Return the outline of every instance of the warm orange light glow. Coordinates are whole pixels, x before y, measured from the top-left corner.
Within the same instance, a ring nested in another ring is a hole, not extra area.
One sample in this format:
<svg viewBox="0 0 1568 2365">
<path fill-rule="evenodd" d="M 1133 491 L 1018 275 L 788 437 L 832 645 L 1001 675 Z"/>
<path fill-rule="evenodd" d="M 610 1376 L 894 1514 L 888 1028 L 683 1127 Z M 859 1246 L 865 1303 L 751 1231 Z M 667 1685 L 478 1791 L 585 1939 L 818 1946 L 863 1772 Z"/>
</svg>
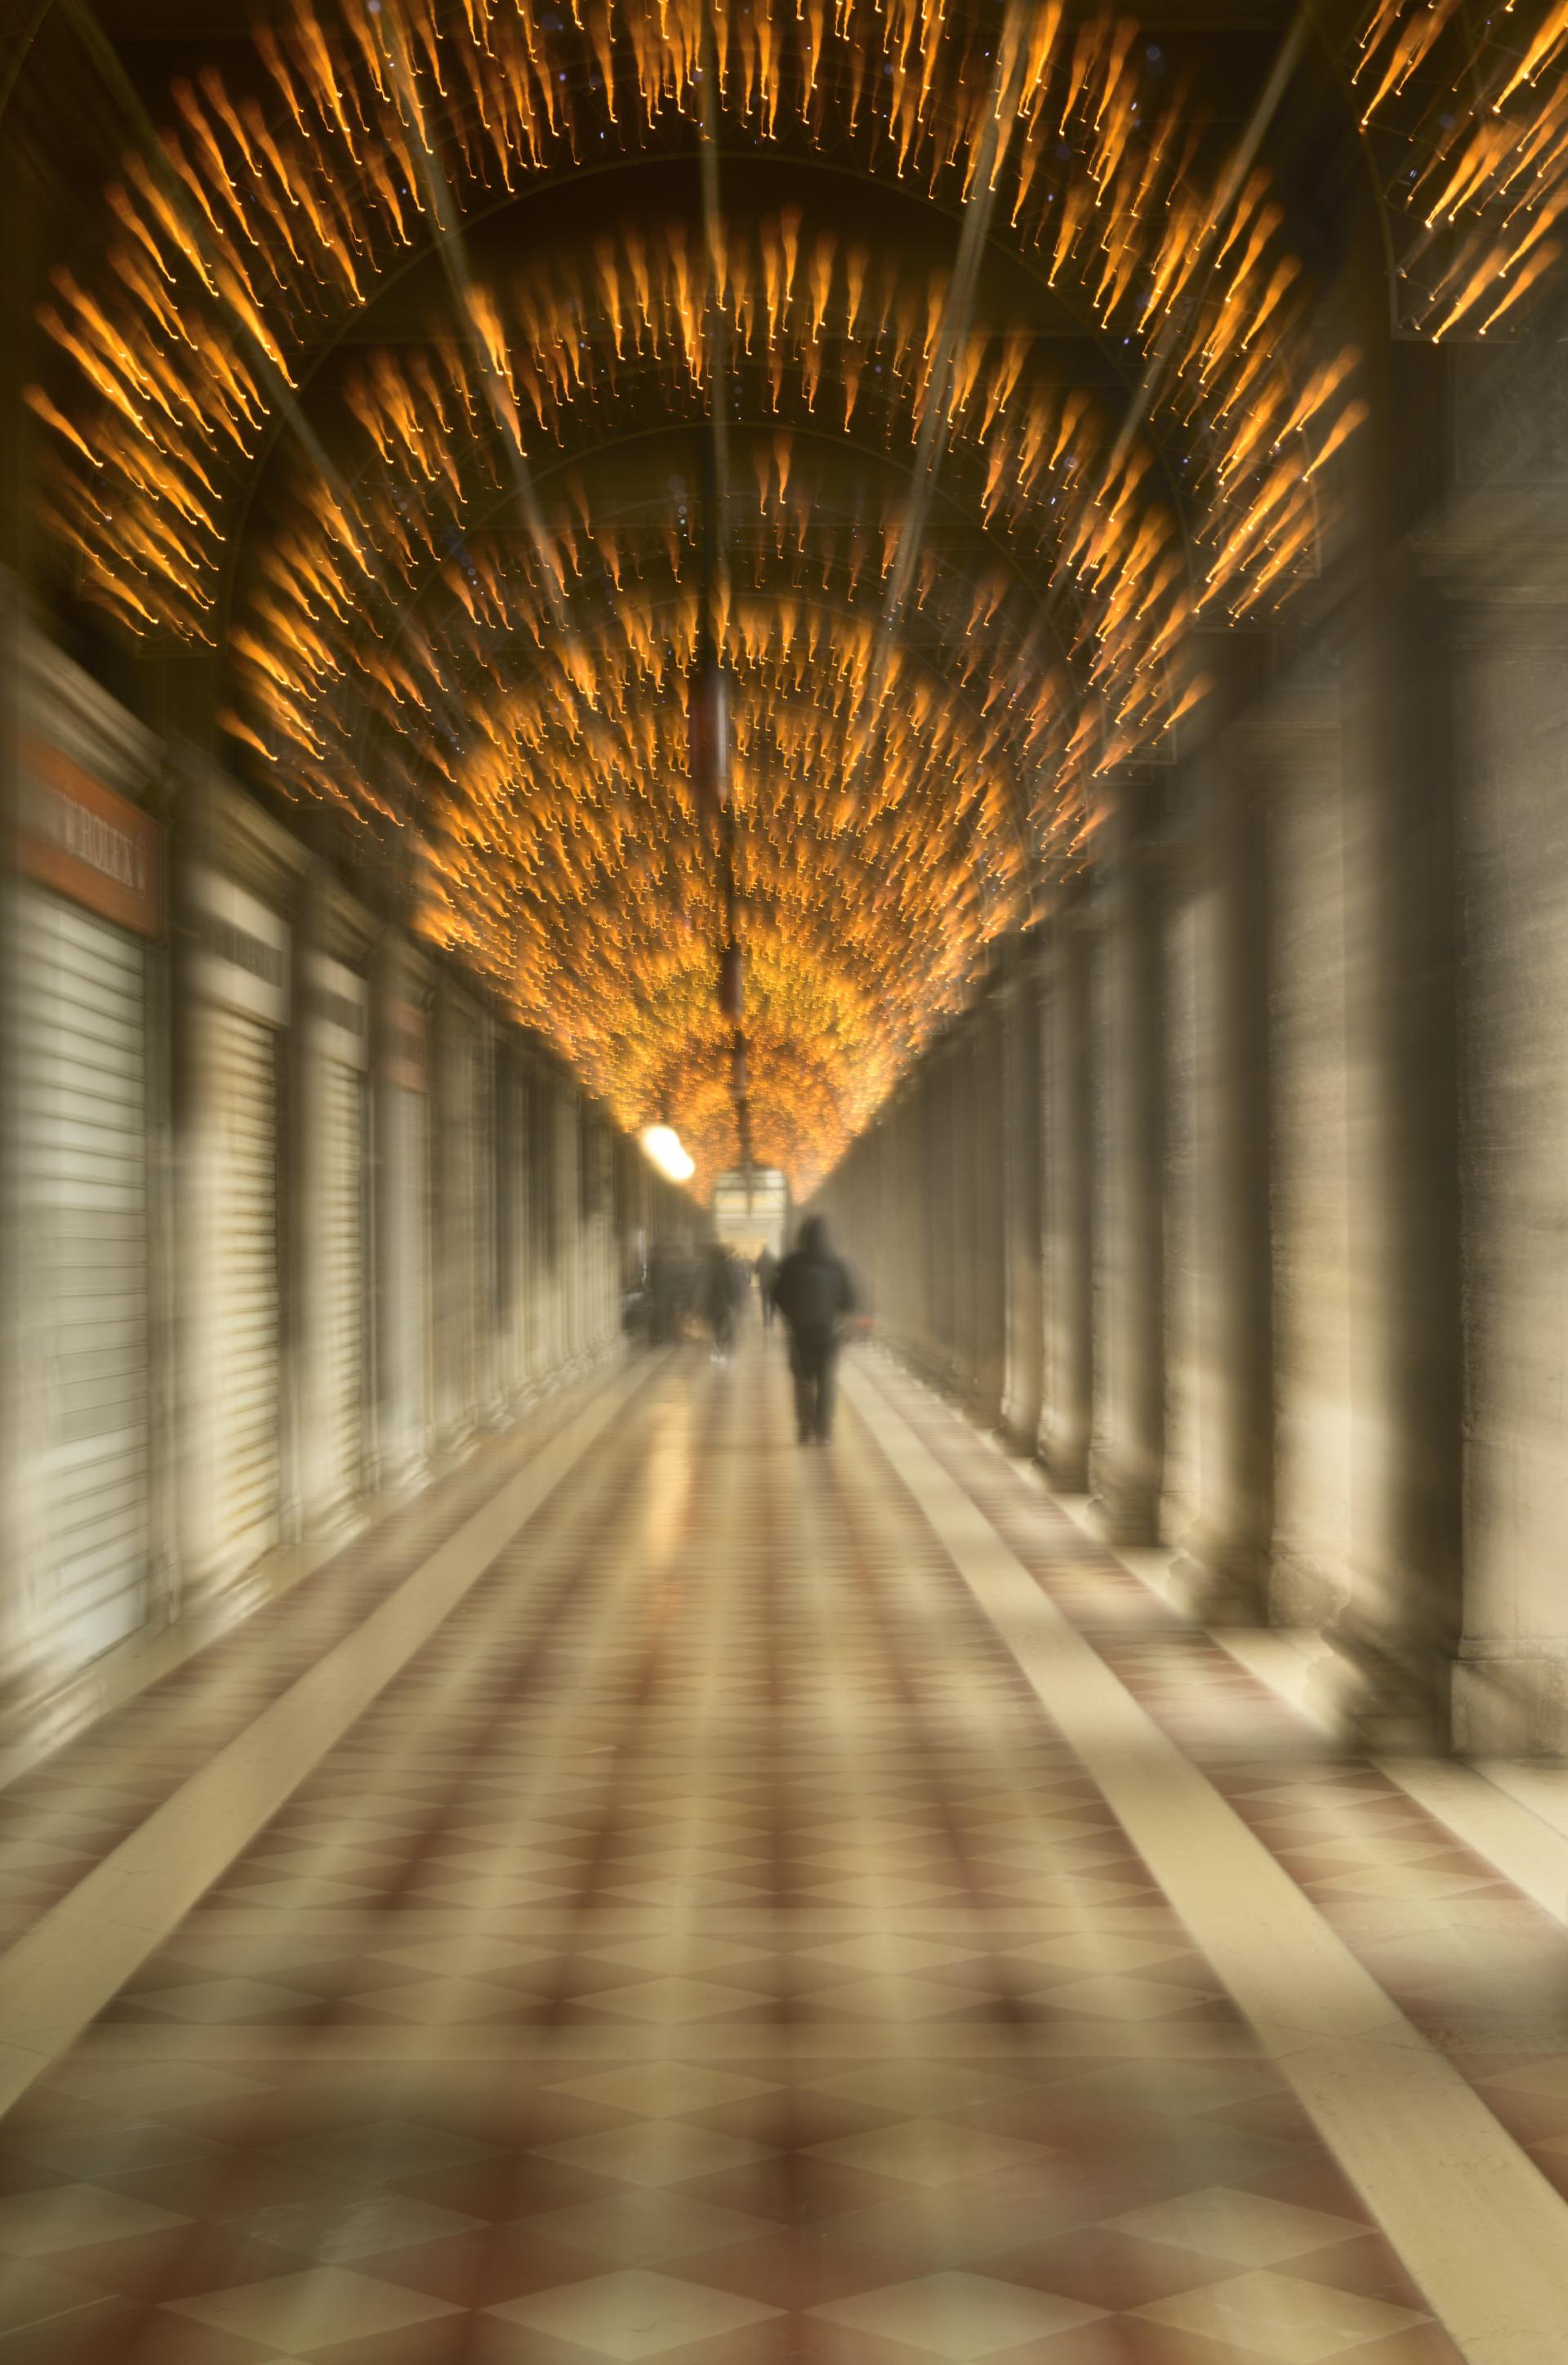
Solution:
<svg viewBox="0 0 1568 2365">
<path fill-rule="evenodd" d="M 422 923 L 554 1038 L 635 1127 L 676 1092 L 700 1173 L 734 1153 L 711 966 L 719 926 L 710 847 L 686 787 L 683 711 L 697 629 L 696 525 L 685 495 L 616 479 L 616 433 L 700 440 L 722 387 L 733 470 L 718 633 L 736 679 L 735 807 L 747 920 L 751 1057 L 760 1153 L 804 1185 L 864 1119 L 1047 873 L 1077 859 L 1094 780 L 1126 759 L 1159 757 L 1202 693 L 1191 627 L 1274 609 L 1312 568 L 1333 456 L 1357 421 L 1353 359 L 1311 367 L 1303 279 L 1264 174 L 1232 179 L 1145 73 L 1130 21 L 1040 9 L 996 60 L 942 0 L 710 0 L 726 139 L 806 143 L 952 210 L 994 191 L 993 231 L 1037 290 L 1006 317 L 990 298 L 950 337 L 946 279 L 800 207 L 702 237 L 678 217 L 565 243 L 507 283 L 457 270 L 447 323 L 313 387 L 310 364 L 454 207 L 469 218 L 592 157 L 689 149 L 700 96 L 701 0 L 579 0 L 563 27 L 532 0 L 384 0 L 375 13 L 303 1 L 288 29 L 257 37 L 266 105 L 210 70 L 171 93 L 171 128 L 110 188 L 104 267 L 90 286 L 62 272 L 46 318 L 62 371 L 33 406 L 59 453 L 49 514 L 78 556 L 82 586 L 131 630 L 218 643 L 230 670 L 231 738 L 289 795 L 331 801 L 369 830 L 417 830 L 424 851 Z M 1048 305 L 1146 378 L 1135 428 L 1124 435 L 1036 331 Z M 262 452 L 308 387 L 310 421 L 273 471 L 241 568 L 225 557 Z M 921 476 L 940 452 L 939 505 Z"/>
<path fill-rule="evenodd" d="M 1401 312 L 1411 326 L 1435 340 L 1453 334 L 1485 335 L 1520 302 L 1560 258 L 1563 241 L 1551 236 L 1568 213 L 1568 0 L 1518 0 L 1478 19 L 1447 0 L 1378 0 L 1361 36 L 1352 69 L 1362 100 L 1362 122 L 1399 162 L 1387 187 L 1390 207 L 1404 219 L 1399 271 Z"/>
</svg>

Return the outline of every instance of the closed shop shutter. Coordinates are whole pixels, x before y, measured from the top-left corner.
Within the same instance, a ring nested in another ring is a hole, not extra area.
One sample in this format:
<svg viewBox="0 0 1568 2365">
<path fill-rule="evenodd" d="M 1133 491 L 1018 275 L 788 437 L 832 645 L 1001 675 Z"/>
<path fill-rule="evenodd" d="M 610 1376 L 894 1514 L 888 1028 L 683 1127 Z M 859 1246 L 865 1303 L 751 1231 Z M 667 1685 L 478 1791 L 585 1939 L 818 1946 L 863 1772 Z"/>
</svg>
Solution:
<svg viewBox="0 0 1568 2365">
<path fill-rule="evenodd" d="M 69 1669 L 96 1656 L 133 1631 L 146 1617 L 151 1532 L 146 959 L 140 941 L 53 895 L 28 886 L 18 894 L 17 1137 L 22 1233 L 27 1419 L 35 1426 L 37 1498 L 34 1533 L 44 1647 L 54 1665 Z"/>
<path fill-rule="evenodd" d="M 327 1449 L 336 1493 L 345 1506 L 358 1497 L 364 1485 L 367 1284 L 364 1205 L 364 1084 L 358 1070 L 334 1059 L 325 1062 L 322 1111 L 325 1132 L 322 1180 L 324 1325 L 326 1329 Z"/>
<path fill-rule="evenodd" d="M 212 1057 L 213 1116 L 218 1142 L 217 1306 L 213 1310 L 217 1366 L 215 1491 L 218 1509 L 215 1574 L 220 1581 L 241 1576 L 279 1541 L 281 1482 L 276 1046 L 273 1029 L 248 1016 L 217 1006 L 208 1014 Z"/>
</svg>

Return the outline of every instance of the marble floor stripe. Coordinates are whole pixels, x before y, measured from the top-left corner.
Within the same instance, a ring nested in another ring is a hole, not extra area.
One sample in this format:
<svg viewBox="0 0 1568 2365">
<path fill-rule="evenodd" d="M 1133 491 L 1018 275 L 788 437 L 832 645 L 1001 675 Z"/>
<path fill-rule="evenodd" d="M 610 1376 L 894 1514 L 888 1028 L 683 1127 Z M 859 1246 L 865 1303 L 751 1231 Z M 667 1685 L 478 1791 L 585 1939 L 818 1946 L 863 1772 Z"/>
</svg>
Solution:
<svg viewBox="0 0 1568 2365">
<path fill-rule="evenodd" d="M 1184 1756 L 1036 1584 L 971 1496 L 933 1456 L 875 1379 L 858 1366 L 847 1385 L 857 1410 L 982 1608 L 1245 2013 L 1249 2025 L 1304 2104 L 1470 2365 L 1554 2365 L 1568 2321 L 1568 2208 L 1462 2077 L 1422 2037 L 1196 1765 Z"/>
<path fill-rule="evenodd" d="M 276 1625 L 256 1627 L 265 1681 L 226 1651 L 179 1687 L 179 1749 L 162 1754 L 144 1710 L 132 1777 L 110 1801 L 94 1779 L 132 1761 L 114 1721 L 25 1786 L 13 1878 L 48 1900 L 21 2000 L 60 2051 L 31 2061 L 0 2127 L 0 2365 L 593 2365 L 645 2357 L 674 2365 L 1540 2365 L 1518 2314 L 1545 2296 L 1541 2276 L 1498 2318 L 1413 2267 L 1328 2101 L 1303 2090 L 1302 2063 L 1357 2060 L 1395 2112 L 1427 2110 L 1428 2041 L 1363 1967 L 1353 2039 L 1338 2034 L 1350 1946 L 1389 1944 L 1403 1905 L 1360 1873 L 1405 1883 L 1408 1843 L 1348 1794 L 1358 1850 L 1342 1896 L 1305 1830 L 1299 1872 L 1266 1834 L 1325 1814 L 1271 1790 L 1345 1772 L 1265 1694 L 1238 1689 L 1203 1642 L 933 1400 L 868 1358 L 828 1452 L 794 1445 L 782 1340 L 754 1336 L 723 1365 L 695 1344 L 637 1366 L 589 1439 L 579 1414 L 499 1446 L 541 1488 L 531 1517 L 509 1475 L 470 1557 L 393 1637 L 376 1622 L 407 1590 L 416 1505 L 319 1601 L 332 1665 L 308 1720 L 278 1716 L 301 1672 Z M 106 1885 L 71 1867 L 140 1802 L 148 1893 L 95 1923 Z M 1505 2015 L 1479 2074 L 1540 2117 L 1529 2136 L 1547 2158 L 1546 2058 Z M 1250 1926 L 1282 1894 L 1313 1944 L 1282 1962 Z M 234 1751 L 232 1795 L 203 1799 L 200 1750 Z M 1218 1827 L 1241 1849 L 1199 1877 L 1187 1861 Z M 185 1799 L 191 1846 L 170 1863 L 168 1806 Z M 1413 2117 L 1403 2139 L 1419 2186 L 1427 2137 Z M 1536 2173 L 1494 2120 L 1510 2175 Z"/>
<path fill-rule="evenodd" d="M 92 1726 L 41 1759 L 20 1744 L 0 1756 L 6 1814 L 0 1844 L 0 1933 L 26 1928 L 97 1865 L 186 1778 L 346 1634 L 568 1425 L 605 1380 L 602 1374 L 564 1387 L 534 1407 L 506 1433 L 478 1440 L 447 1471 L 338 1544 L 301 1553 L 307 1565 L 243 1620 L 214 1635 L 201 1617 L 167 1630 L 144 1657 L 133 1653 L 119 1673 L 126 1689 Z"/>
<path fill-rule="evenodd" d="M 1167 1736 L 1204 1767 L 1215 1786 L 1378 1984 L 1474 2092 L 1553 2190 L 1568 2198 L 1568 1943 L 1562 1777 L 1524 1763 L 1474 1766 L 1350 1758 L 1301 1707 L 1299 1668 L 1281 1667 L 1292 1646 L 1276 1636 L 1211 1634 L 1172 1617 L 1149 1552 L 1113 1553 L 1085 1531 L 1076 1506 L 1071 1554 L 1042 1552 L 1037 1522 L 1016 1520 L 1019 1495 L 1038 1496 L 1037 1482 L 1004 1485 L 1018 1467 L 886 1363 L 880 1374 L 928 1448 L 1005 1530 L 1043 1590 L 1078 1623 Z"/>
<path fill-rule="evenodd" d="M 562 1437 L 551 1442 L 352 1631 L 190 1777 L 0 1958 L 0 2110 L 16 2099 L 76 2037 L 233 1860 L 237 1852 L 436 1630 L 499 1551 L 596 1444 L 645 1377 L 635 1370 L 606 1384 Z"/>
</svg>

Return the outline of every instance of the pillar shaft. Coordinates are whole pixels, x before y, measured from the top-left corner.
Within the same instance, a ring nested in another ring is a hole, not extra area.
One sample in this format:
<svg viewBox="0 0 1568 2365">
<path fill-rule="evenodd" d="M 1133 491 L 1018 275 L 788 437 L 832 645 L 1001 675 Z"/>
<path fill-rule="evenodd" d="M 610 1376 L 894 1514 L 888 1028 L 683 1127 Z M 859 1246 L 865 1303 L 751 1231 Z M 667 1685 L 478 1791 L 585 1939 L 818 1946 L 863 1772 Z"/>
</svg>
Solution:
<svg viewBox="0 0 1568 2365">
<path fill-rule="evenodd" d="M 1042 1015 L 1043 1122 L 1043 1361 L 1039 1451 L 1053 1485 L 1065 1494 L 1087 1492 L 1092 1412 L 1094 1350 L 1093 1317 L 1094 1117 L 1092 1024 L 1092 948 L 1088 917 L 1081 904 L 1065 904 L 1048 925 Z"/>
<path fill-rule="evenodd" d="M 1192 1608 L 1204 1617 L 1248 1621 L 1262 1613 L 1272 1515 L 1272 1446 L 1266 813 L 1256 755 L 1247 730 L 1233 726 L 1201 767 L 1185 901 L 1190 1057 L 1185 1074 L 1189 1268 L 1187 1357 L 1191 1485 L 1176 1572 Z"/>
<path fill-rule="evenodd" d="M 1109 1539 L 1130 1543 L 1150 1541 L 1157 1536 L 1163 1441 L 1161 958 L 1159 885 L 1148 834 L 1148 815 L 1137 811 L 1135 789 L 1104 824 L 1095 961 L 1096 1139 L 1095 1308 L 1098 1353 L 1090 1475 L 1098 1522 Z"/>
<path fill-rule="evenodd" d="M 1032 957 L 1009 978 L 1002 1000 L 1004 1038 L 1002 1103 L 1006 1271 L 1004 1429 L 1014 1444 L 1033 1452 L 1038 1437 L 1044 1388 L 1043 1144 L 1042 987 L 1037 969 Z"/>
<path fill-rule="evenodd" d="M 1481 1755 L 1568 1751 L 1568 1591 L 1562 1566 L 1568 1522 L 1568 1265 L 1564 1259 L 1564 1177 L 1568 1171 L 1568 1076 L 1563 1059 L 1563 1011 L 1568 1005 L 1568 809 L 1563 800 L 1562 749 L 1568 743 L 1568 496 L 1537 490 L 1500 510 L 1496 493 L 1456 518 L 1444 539 L 1445 577 L 1463 605 L 1454 621 L 1456 729 L 1462 788 L 1459 824 L 1465 988 L 1462 1165 L 1464 1205 L 1465 1385 L 1463 1470 L 1464 1597 L 1452 1696 L 1455 1745 Z"/>
<path fill-rule="evenodd" d="M 1338 1631 L 1361 1676 L 1361 1717 L 1370 1736 L 1390 1745 L 1439 1741 L 1447 1736 L 1449 1680 L 1460 1617 L 1461 1395 L 1453 751 L 1446 618 L 1431 588 L 1394 558 L 1355 654 L 1361 676 L 1349 715 L 1350 761 L 1349 1043 L 1352 1323 L 1351 1597 Z"/>
<path fill-rule="evenodd" d="M 1341 689 L 1337 669 L 1325 661 L 1274 695 L 1267 716 L 1247 741 L 1268 806 L 1270 963 L 1271 1260 L 1274 1434 L 1274 1519 L 1266 1594 L 1270 1622 L 1294 1628 L 1325 1628 L 1338 1621 L 1351 1592 L 1350 1479 L 1354 1417 L 1350 1392 L 1352 1297 L 1350 1272 L 1347 863 Z"/>
<path fill-rule="evenodd" d="M 978 1010 L 969 1059 L 969 1084 L 967 1140 L 962 1145 L 971 1180 L 969 1250 L 972 1274 L 971 1400 L 977 1415 L 990 1426 L 1002 1421 L 1006 1386 L 1008 1248 L 1005 1178 L 1005 1119 L 1004 1008 L 1001 995 L 992 992 Z"/>
</svg>

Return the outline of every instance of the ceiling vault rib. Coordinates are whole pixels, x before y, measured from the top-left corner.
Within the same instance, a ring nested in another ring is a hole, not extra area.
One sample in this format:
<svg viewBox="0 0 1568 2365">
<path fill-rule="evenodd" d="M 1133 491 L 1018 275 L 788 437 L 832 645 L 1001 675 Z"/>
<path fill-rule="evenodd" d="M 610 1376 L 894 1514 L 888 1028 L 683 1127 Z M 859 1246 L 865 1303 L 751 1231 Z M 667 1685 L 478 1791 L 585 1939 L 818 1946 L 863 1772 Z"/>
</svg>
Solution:
<svg viewBox="0 0 1568 2365">
<path fill-rule="evenodd" d="M 1304 22 L 1215 114 L 1112 0 L 286 0 L 255 34 L 171 82 L 167 129 L 130 93 L 133 132 L 90 252 L 53 275 L 47 381 L 28 393 L 54 455 L 40 495 L 73 584 L 123 629 L 160 647 L 217 641 L 233 761 L 410 880 L 417 925 L 543 1030 L 630 1126 L 675 1115 L 704 1174 L 755 1157 L 810 1183 L 1058 879 L 1088 862 L 1106 776 L 1171 757 L 1204 689 L 1203 632 L 1274 614 L 1312 573 L 1335 490 L 1318 473 L 1357 423 L 1357 355 L 1319 351 L 1313 286 L 1267 168 Z"/>
</svg>

